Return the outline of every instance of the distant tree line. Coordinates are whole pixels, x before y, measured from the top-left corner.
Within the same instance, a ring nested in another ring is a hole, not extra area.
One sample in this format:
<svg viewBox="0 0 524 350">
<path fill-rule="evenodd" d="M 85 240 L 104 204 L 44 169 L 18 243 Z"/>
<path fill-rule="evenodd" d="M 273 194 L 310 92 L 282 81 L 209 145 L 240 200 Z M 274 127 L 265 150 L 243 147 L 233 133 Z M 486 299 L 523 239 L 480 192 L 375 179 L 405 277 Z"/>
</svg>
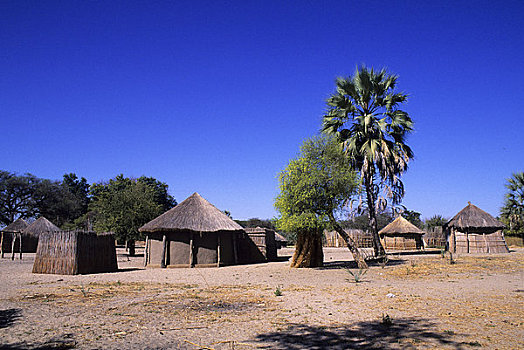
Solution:
<svg viewBox="0 0 524 350">
<path fill-rule="evenodd" d="M 139 227 L 176 205 L 176 201 L 168 192 L 168 185 L 152 177 L 127 178 L 121 174 L 110 180 L 97 183 L 89 184 L 84 177 L 79 178 L 75 173 L 64 174 L 62 181 L 42 179 L 30 174 L 19 175 L 6 171 L 0 171 L 0 224 L 7 225 L 19 218 L 26 219 L 31 219 L 44 216 L 62 229 L 79 229 L 94 230 L 98 232 L 112 232 L 118 240 L 131 242 L 143 238 L 138 231 Z"/>
</svg>

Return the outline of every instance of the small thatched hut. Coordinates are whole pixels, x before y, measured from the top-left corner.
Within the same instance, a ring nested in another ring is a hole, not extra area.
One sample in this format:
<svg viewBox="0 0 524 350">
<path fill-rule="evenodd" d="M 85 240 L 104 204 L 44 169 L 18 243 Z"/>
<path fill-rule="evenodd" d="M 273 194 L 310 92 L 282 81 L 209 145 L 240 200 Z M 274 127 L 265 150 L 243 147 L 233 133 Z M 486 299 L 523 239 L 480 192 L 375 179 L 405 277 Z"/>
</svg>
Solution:
<svg viewBox="0 0 524 350">
<path fill-rule="evenodd" d="M 44 217 L 41 217 L 35 221 L 23 230 L 23 236 L 27 236 L 27 243 L 23 238 L 23 248 L 24 252 L 31 252 L 33 253 L 37 251 L 37 247 L 40 235 L 47 232 L 53 232 L 60 231 L 60 228 L 55 225 Z"/>
<path fill-rule="evenodd" d="M 3 258 L 5 252 L 10 252 L 14 253 L 15 249 L 15 242 L 17 235 L 20 239 L 22 231 L 29 225 L 21 218 L 19 218 L 1 230 L 0 243 L 1 257 Z M 20 245 L 23 241 L 19 240 L 19 246 L 18 248 L 20 252 Z"/>
<path fill-rule="evenodd" d="M 398 216 L 396 219 L 379 231 L 379 235 L 382 244 L 386 250 L 414 250 L 423 249 L 422 235 L 425 233 L 402 216 Z"/>
<path fill-rule="evenodd" d="M 245 234 L 242 227 L 198 194 L 196 192 L 178 205 L 141 227 L 138 231 L 147 233 L 145 256 L 145 266 L 174 267 L 208 267 L 235 264 L 239 262 L 237 239 Z"/>
<path fill-rule="evenodd" d="M 116 257 L 115 240 L 113 234 L 104 234 L 98 235 L 94 232 L 74 231 L 48 231 L 40 234 L 38 247 L 33 268 L 33 273 L 56 274 L 68 275 L 113 272 L 118 270 Z"/>
<path fill-rule="evenodd" d="M 447 233 L 448 245 L 450 251 L 460 253 L 509 253 L 502 231 L 505 225 L 489 214 L 469 202 L 467 206 L 464 208 L 451 219 L 444 227 Z"/>
</svg>

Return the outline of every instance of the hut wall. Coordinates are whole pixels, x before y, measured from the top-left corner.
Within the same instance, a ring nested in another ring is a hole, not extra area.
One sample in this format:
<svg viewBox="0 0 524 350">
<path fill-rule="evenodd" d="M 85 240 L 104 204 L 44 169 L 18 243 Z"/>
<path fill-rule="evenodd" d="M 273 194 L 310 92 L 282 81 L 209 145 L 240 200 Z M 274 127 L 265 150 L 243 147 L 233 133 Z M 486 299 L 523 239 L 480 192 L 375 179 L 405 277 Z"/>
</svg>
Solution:
<svg viewBox="0 0 524 350">
<path fill-rule="evenodd" d="M 368 248 L 373 247 L 373 240 L 371 235 L 359 229 L 345 229 L 345 231 L 355 242 L 358 248 Z M 324 232 L 325 240 L 323 243 L 323 247 L 346 247 L 346 243 L 342 237 L 335 231 Z"/>
<path fill-rule="evenodd" d="M 39 242 L 32 273 L 60 274 L 69 275 L 118 271 L 114 238 L 112 235 L 97 235 L 94 233 L 75 231 L 60 231 L 58 232 L 46 232 L 41 234 L 39 238 Z"/>
<path fill-rule="evenodd" d="M 167 248 L 166 265 L 171 266 L 188 266 L 191 264 L 190 257 L 190 232 L 181 232 L 180 234 L 172 235 L 168 235 L 167 244 Z M 162 258 L 162 239 L 159 243 L 159 248 L 156 261 L 157 260 L 160 265 Z"/>
<path fill-rule="evenodd" d="M 37 249 L 38 243 L 38 237 L 31 235 L 26 234 L 22 234 L 22 253 L 35 253 Z M 5 253 L 11 253 L 13 235 L 12 233 L 4 232 L 3 235 L 4 235 L 2 245 L 2 251 Z M 20 248 L 18 238 L 15 243 L 15 247 L 14 249 L 16 253 L 20 253 Z"/>
<path fill-rule="evenodd" d="M 456 231 L 455 234 L 455 253 L 508 253 L 509 251 L 503 236 L 500 231 L 491 234 L 475 233 L 464 233 Z"/>
<path fill-rule="evenodd" d="M 260 252 L 266 261 L 277 261 L 277 244 L 275 238 L 275 231 L 270 229 L 262 228 L 256 227 L 258 228 L 246 228 L 245 230 L 247 234 L 252 241 Z"/>
<path fill-rule="evenodd" d="M 229 265 L 235 263 L 233 243 L 233 232 L 203 233 L 203 234 L 180 231 L 175 233 L 167 233 L 166 267 L 189 267 L 192 265 L 196 267 L 215 267 L 218 263 L 218 253 L 219 235 L 220 237 L 220 265 Z M 146 265 L 153 267 L 159 267 L 162 261 L 163 245 L 162 241 L 163 237 L 162 233 L 149 234 L 147 258 Z M 190 242 L 192 238 L 192 262 L 190 252 Z"/>
<path fill-rule="evenodd" d="M 159 237 L 155 235 L 149 236 L 148 245 L 148 259 L 146 264 L 152 266 L 161 266 L 163 248 L 162 241 L 162 236 Z M 185 263 L 188 264 L 189 262 L 189 254 Z M 167 247 L 171 248 L 170 246 Z"/>
<path fill-rule="evenodd" d="M 382 244 L 386 250 L 415 250 L 422 249 L 423 247 L 422 239 L 420 234 L 406 234 L 402 235 L 384 235 L 381 239 Z"/>
<path fill-rule="evenodd" d="M 212 233 L 210 234 L 194 234 L 193 241 L 193 262 L 195 266 L 202 265 L 216 265 L 218 261 L 217 256 L 218 238 L 218 234 Z"/>
<path fill-rule="evenodd" d="M 237 244 L 238 252 L 238 261 L 241 263 L 254 263 L 267 262 L 266 258 L 263 253 L 253 240 L 251 236 L 246 233 L 243 233 L 238 235 L 236 240 Z"/>
<path fill-rule="evenodd" d="M 431 248 L 439 248 L 446 247 L 446 233 L 442 226 L 437 226 L 439 227 L 433 227 L 429 229 L 427 233 L 423 235 L 423 241 L 425 241 L 426 245 L 426 247 Z"/>
<path fill-rule="evenodd" d="M 325 239 L 323 243 L 324 248 L 325 247 L 343 247 L 345 246 L 345 242 L 339 234 L 335 231 L 329 231 L 324 234 Z"/>
<path fill-rule="evenodd" d="M 223 232 L 220 237 L 220 250 L 221 248 L 220 263 L 222 265 L 231 265 L 237 263 L 235 259 L 235 252 L 234 243 L 236 239 L 234 240 L 233 236 L 238 234 L 231 232 Z"/>
</svg>

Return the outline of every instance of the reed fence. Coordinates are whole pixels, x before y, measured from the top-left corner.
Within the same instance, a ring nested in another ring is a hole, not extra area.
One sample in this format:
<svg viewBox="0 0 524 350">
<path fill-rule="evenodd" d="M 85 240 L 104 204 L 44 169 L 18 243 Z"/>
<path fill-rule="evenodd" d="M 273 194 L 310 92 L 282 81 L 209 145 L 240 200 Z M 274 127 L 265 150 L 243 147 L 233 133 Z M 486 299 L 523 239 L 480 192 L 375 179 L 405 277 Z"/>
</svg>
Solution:
<svg viewBox="0 0 524 350">
<path fill-rule="evenodd" d="M 32 273 L 59 274 L 69 275 L 110 272 L 118 271 L 116 255 L 115 242 L 114 238 L 112 234 L 104 234 L 98 235 L 94 232 L 78 231 L 57 231 L 41 233 L 39 241 Z"/>
</svg>

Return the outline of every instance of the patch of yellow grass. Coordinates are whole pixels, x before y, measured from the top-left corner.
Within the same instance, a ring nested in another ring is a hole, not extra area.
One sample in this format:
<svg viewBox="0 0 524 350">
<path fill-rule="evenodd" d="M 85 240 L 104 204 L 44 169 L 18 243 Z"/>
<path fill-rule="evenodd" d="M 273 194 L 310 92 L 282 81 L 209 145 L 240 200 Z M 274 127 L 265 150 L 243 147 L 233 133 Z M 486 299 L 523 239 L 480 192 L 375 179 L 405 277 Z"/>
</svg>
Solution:
<svg viewBox="0 0 524 350">
<path fill-rule="evenodd" d="M 521 254 L 510 253 L 505 255 L 487 256 L 489 255 L 462 255 L 453 257 L 454 263 L 451 263 L 448 255 L 444 258 L 439 256 L 414 258 L 400 265 L 386 267 L 383 272 L 384 278 L 393 277 L 397 278 L 422 279 L 445 277 L 449 277 L 453 275 L 470 274 L 488 274 L 496 272 L 499 273 L 514 273 L 524 270 L 524 260 Z"/>
</svg>

